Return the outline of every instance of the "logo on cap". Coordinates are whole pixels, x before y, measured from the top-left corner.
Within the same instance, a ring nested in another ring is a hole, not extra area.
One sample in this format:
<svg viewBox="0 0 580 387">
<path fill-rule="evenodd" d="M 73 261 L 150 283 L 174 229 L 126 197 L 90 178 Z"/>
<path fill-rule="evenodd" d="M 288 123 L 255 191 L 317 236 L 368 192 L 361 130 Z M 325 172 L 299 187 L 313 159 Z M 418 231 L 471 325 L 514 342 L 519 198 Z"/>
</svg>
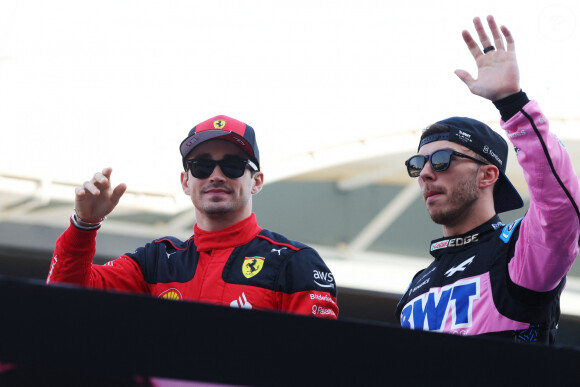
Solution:
<svg viewBox="0 0 580 387">
<path fill-rule="evenodd" d="M 460 130 L 458 130 L 457 136 L 459 140 L 463 141 L 464 142 L 473 142 L 472 137 L 471 139 L 471 134 L 465 132 Z"/>
<path fill-rule="evenodd" d="M 499 156 L 491 149 L 490 149 L 488 145 L 485 145 L 483 149 L 484 154 L 488 154 L 493 158 L 501 165 L 503 165 L 503 162 Z"/>
<path fill-rule="evenodd" d="M 214 128 L 219 129 L 224 129 L 222 128 L 226 125 L 226 121 L 221 119 L 219 119 L 213 122 L 213 124 Z"/>
</svg>

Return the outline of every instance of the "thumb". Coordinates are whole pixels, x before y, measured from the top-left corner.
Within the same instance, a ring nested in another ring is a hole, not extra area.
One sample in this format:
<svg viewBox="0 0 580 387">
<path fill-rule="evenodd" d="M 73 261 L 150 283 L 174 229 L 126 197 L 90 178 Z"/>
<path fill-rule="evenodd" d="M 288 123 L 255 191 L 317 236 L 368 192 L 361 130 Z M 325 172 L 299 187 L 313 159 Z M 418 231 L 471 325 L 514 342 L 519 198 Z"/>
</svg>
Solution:
<svg viewBox="0 0 580 387">
<path fill-rule="evenodd" d="M 111 202 L 116 206 L 118 203 L 120 199 L 125 192 L 127 188 L 126 184 L 122 183 L 121 182 L 113 191 L 111 197 Z"/>
<path fill-rule="evenodd" d="M 458 69 L 453 72 L 459 77 L 459 79 L 462 81 L 471 89 L 471 84 L 475 81 L 473 77 L 466 71 L 464 70 Z"/>
</svg>

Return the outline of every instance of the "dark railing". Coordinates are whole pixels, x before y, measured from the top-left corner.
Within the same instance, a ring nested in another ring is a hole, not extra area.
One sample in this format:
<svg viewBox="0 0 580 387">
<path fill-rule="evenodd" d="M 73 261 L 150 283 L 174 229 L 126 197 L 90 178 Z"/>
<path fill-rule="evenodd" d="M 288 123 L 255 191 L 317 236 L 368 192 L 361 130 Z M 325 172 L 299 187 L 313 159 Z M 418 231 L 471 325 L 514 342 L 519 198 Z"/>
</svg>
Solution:
<svg viewBox="0 0 580 387">
<path fill-rule="evenodd" d="M 573 348 L 518 344 L 484 338 L 455 336 L 402 329 L 388 324 L 322 320 L 309 317 L 262 311 L 250 311 L 197 303 L 168 301 L 144 296 L 97 291 L 67 286 L 47 286 L 40 282 L 0 277 L 0 362 L 19 365 L 3 374 L 26 380 L 39 373 L 45 381 L 73 375 L 79 380 L 84 376 L 91 380 L 115 380 L 119 382 L 134 375 L 241 385 L 301 386 L 306 385 L 344 385 L 348 386 L 389 385 L 580 385 L 580 350 Z"/>
</svg>

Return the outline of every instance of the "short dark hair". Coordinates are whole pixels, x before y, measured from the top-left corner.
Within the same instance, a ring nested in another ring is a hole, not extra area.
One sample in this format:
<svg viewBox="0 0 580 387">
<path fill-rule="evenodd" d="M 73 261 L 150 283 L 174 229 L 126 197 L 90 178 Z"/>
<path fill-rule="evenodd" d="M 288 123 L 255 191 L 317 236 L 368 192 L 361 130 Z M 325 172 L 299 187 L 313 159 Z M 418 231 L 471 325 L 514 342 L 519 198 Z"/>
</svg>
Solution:
<svg viewBox="0 0 580 387">
<path fill-rule="evenodd" d="M 420 140 L 420 142 L 426 137 L 433 134 L 442 133 L 446 133 L 450 131 L 449 127 L 446 126 L 441 124 L 435 123 L 425 128 L 422 133 Z"/>
</svg>

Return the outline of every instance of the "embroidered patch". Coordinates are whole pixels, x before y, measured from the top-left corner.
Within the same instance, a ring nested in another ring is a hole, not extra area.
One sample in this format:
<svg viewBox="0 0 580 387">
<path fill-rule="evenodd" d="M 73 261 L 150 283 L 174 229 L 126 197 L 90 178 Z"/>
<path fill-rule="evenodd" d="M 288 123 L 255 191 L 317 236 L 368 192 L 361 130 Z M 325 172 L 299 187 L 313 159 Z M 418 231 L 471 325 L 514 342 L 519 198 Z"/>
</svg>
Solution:
<svg viewBox="0 0 580 387">
<path fill-rule="evenodd" d="M 518 224 L 523 218 L 523 217 L 509 224 L 504 227 L 500 236 L 500 238 L 504 243 L 508 243 L 512 236 L 513 232 Z"/>
</svg>

